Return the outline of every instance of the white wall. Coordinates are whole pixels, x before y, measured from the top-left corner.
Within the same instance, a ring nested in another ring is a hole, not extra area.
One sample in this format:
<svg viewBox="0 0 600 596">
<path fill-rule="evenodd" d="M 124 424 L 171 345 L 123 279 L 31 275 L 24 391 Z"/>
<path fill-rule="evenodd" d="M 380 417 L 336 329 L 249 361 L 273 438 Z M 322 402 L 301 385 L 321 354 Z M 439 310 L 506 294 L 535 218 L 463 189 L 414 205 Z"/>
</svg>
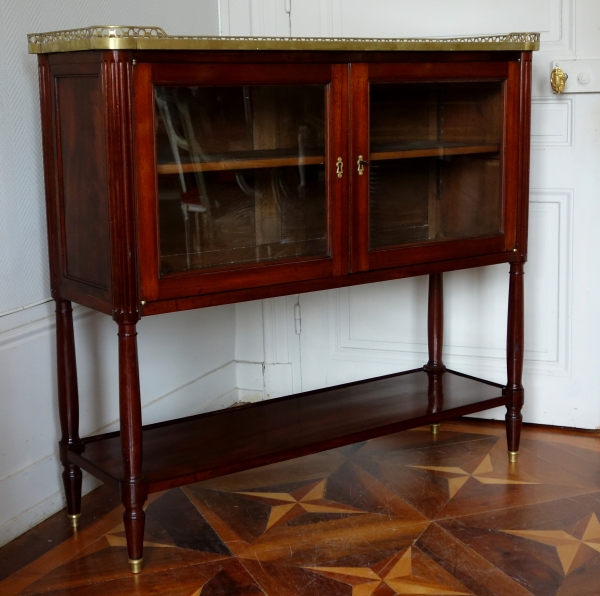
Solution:
<svg viewBox="0 0 600 596">
<path fill-rule="evenodd" d="M 600 388 L 594 375 L 600 322 L 596 312 L 600 301 L 600 277 L 595 274 L 600 247 L 597 223 L 600 217 L 598 194 L 600 186 L 600 93 L 553 95 L 548 84 L 552 60 L 600 58 L 600 3 L 596 0 L 446 0 L 370 0 L 238 0 L 221 0 L 222 31 L 234 35 L 276 35 L 340 37 L 385 37 L 454 36 L 521 31 L 540 31 L 542 35 L 541 51 L 534 53 L 533 86 L 529 261 L 526 266 L 525 421 L 585 428 L 600 428 Z M 299 382 L 293 372 L 300 370 L 300 384 L 303 390 L 374 376 L 417 366 L 426 360 L 426 278 L 418 278 L 301 295 L 297 299 L 302 311 L 299 365 L 294 361 L 294 350 L 288 350 L 287 374 L 274 386 L 262 394 L 277 395 Z M 446 274 L 446 308 L 445 361 L 452 368 L 505 383 L 505 329 L 508 277 L 506 265 Z M 288 325 L 278 319 L 276 325 L 264 319 L 262 336 L 292 345 Z M 238 306 L 238 332 L 244 331 L 248 345 L 261 345 L 256 336 L 262 330 L 240 326 L 248 307 Z M 252 356 L 258 364 L 268 356 L 257 348 Z M 504 408 L 482 414 L 503 419 Z M 278 368 L 284 371 L 282 355 L 277 356 Z M 282 304 L 268 308 L 283 312 Z"/>
<path fill-rule="evenodd" d="M 367 14 L 358 0 L 292 0 L 291 35 L 377 36 L 455 36 L 515 31 L 541 31 L 541 48 L 533 57 L 532 135 L 529 229 L 529 260 L 525 268 L 525 397 L 524 419 L 528 422 L 600 429 L 600 389 L 594 375 L 600 321 L 596 315 L 600 286 L 595 270 L 600 247 L 596 223 L 599 217 L 600 159 L 600 93 L 552 95 L 549 83 L 552 60 L 599 58 L 600 4 L 597 0 L 456 0 L 441 3 L 436 0 L 371 0 Z M 329 292 L 329 296 L 303 295 L 300 299 L 303 323 L 302 346 L 302 373 L 303 389 L 384 374 L 423 363 L 426 357 L 424 304 L 426 300 L 427 279 L 415 279 Z M 448 367 L 503 383 L 506 379 L 505 351 L 508 269 L 506 265 L 445 274 L 446 303 L 444 360 Z M 503 419 L 504 407 L 477 415 Z"/>
<path fill-rule="evenodd" d="M 236 305 L 236 343 L 237 385 L 240 391 L 240 400 L 255 401 L 296 393 L 302 391 L 300 347 L 300 335 L 296 334 L 295 307 L 299 301 L 299 295 L 250 302 Z M 289 37 L 291 29 L 290 13 L 286 10 L 292 6 L 287 0 L 219 0 L 221 34 L 227 36 L 266 36 Z"/>
<path fill-rule="evenodd" d="M 27 54 L 26 33 L 108 24 L 157 25 L 172 34 L 217 34 L 220 28 L 217 0 L 179 0 L 167 2 L 156 0 L 82 2 L 78 0 L 3 0 L 0 4 L 0 413 L 0 546 L 64 506 L 57 449 L 60 434 L 56 406 L 55 339 L 53 303 L 49 301 L 39 107 L 36 57 Z M 145 319 L 138 325 L 144 424 L 230 405 L 238 400 L 235 357 L 235 306 L 220 307 Z M 76 343 L 80 385 L 82 435 L 115 429 L 118 415 L 116 325 L 110 318 L 77 306 L 75 310 Z M 98 483 L 86 474 L 83 489 L 88 490 Z"/>
</svg>

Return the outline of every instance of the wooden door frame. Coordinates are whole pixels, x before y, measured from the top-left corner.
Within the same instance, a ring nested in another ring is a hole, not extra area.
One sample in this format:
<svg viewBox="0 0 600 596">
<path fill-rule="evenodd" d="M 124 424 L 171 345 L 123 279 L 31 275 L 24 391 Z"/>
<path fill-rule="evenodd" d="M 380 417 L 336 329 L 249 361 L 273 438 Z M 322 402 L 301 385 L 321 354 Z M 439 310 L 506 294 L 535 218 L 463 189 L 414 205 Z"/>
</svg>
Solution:
<svg viewBox="0 0 600 596">
<path fill-rule="evenodd" d="M 134 97 L 137 205 L 139 222 L 138 234 L 141 294 L 143 301 L 157 301 L 258 287 L 348 274 L 348 236 L 347 175 L 339 179 L 335 174 L 335 162 L 339 156 L 347 164 L 345 140 L 347 136 L 346 102 L 347 92 L 347 66 L 342 64 L 296 64 L 291 68 L 285 64 L 178 64 L 140 63 L 135 66 L 133 79 Z M 236 266 L 189 271 L 161 277 L 159 267 L 159 233 L 155 130 L 154 85 L 210 85 L 283 84 L 326 84 L 326 130 L 327 140 L 325 166 L 328 200 L 327 225 L 329 237 L 329 255 L 288 259 L 277 262 L 253 263 Z"/>
<path fill-rule="evenodd" d="M 378 83 L 445 82 L 482 82 L 505 81 L 503 115 L 505 122 L 502 152 L 503 156 L 501 179 L 508 181 L 502 187 L 502 206 L 503 234 L 484 238 L 469 238 L 429 243 L 416 243 L 375 250 L 369 250 L 370 216 L 369 175 L 358 176 L 357 168 L 353 167 L 351 175 L 352 200 L 352 254 L 351 271 L 356 272 L 402 266 L 411 263 L 423 263 L 455 259 L 476 255 L 486 255 L 510 252 L 515 249 L 517 237 L 516 216 L 518 204 L 517 186 L 518 172 L 518 141 L 520 77 L 519 61 L 515 60 L 503 62 L 476 62 L 446 63 L 437 61 L 428 63 L 398 63 L 394 64 L 372 63 L 352 65 L 349 79 L 351 124 L 349 160 L 354 167 L 360 154 L 369 163 L 369 84 L 373 81 Z"/>
</svg>

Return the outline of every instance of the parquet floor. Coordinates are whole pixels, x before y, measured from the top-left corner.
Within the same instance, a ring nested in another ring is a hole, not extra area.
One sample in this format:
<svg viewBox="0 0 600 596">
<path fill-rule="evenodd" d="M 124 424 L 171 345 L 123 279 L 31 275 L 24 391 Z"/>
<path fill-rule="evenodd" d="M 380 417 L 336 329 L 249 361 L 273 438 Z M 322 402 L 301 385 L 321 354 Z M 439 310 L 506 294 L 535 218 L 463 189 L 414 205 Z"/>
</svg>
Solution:
<svg viewBox="0 0 600 596">
<path fill-rule="evenodd" d="M 525 427 L 518 464 L 508 464 L 503 425 L 481 421 L 458 421 L 444 424 L 438 436 L 431 435 L 427 427 L 153 495 L 147 507 L 145 566 L 140 576 L 132 576 L 128 570 L 120 506 L 104 487 L 85 498 L 81 531 L 71 535 L 64 514 L 58 514 L 0 550 L 0 594 L 87 596 L 98 595 L 249 596 L 386 596 L 414 594 L 500 596 L 600 596 L 600 434 Z"/>
</svg>

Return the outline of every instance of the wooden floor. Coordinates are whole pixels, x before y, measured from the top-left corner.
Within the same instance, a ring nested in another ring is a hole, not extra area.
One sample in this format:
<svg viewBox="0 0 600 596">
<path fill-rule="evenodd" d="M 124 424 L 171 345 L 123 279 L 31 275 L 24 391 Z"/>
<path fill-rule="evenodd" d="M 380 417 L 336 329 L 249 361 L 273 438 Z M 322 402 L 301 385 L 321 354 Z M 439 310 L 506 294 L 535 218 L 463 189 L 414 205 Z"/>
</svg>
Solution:
<svg viewBox="0 0 600 596">
<path fill-rule="evenodd" d="M 503 427 L 499 424 L 480 421 L 459 421 L 444 424 L 439 435 L 433 437 L 427 427 L 152 495 L 147 508 L 145 568 L 139 577 L 129 574 L 119 500 L 103 487 L 84 498 L 82 528 L 73 536 L 63 511 L 0 550 L 0 595 L 124 595 L 231 596 L 254 595 L 283 596 L 392 596 L 398 594 L 505 596 L 580 596 L 600 594 L 600 434 L 558 431 L 545 428 L 525 427 L 518 464 L 508 464 Z"/>
</svg>

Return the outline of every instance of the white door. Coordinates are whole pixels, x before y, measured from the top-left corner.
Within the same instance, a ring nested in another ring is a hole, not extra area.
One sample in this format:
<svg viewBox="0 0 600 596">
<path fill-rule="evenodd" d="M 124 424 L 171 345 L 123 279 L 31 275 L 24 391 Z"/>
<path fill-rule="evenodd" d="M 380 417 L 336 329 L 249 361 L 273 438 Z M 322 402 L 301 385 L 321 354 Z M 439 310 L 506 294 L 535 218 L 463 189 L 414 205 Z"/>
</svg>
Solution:
<svg viewBox="0 0 600 596">
<path fill-rule="evenodd" d="M 600 426 L 600 386 L 595 377 L 599 350 L 600 319 L 596 314 L 600 300 L 600 280 L 597 263 L 600 258 L 600 196 L 600 93 L 553 95 L 548 82 L 553 60 L 600 57 L 600 1 L 591 0 L 455 0 L 448 2 L 432 0 L 291 0 L 291 36 L 358 37 L 410 37 L 478 35 L 515 31 L 542 31 L 542 49 L 534 55 L 529 263 L 526 267 L 525 421 L 589 428 Z M 409 279 L 301 295 L 301 384 L 304 391 L 423 365 L 426 360 L 426 316 L 427 278 Z M 445 274 L 445 327 L 444 362 L 451 368 L 499 382 L 506 382 L 505 356 L 508 264 Z M 489 417 L 504 418 L 504 408 L 487 413 Z"/>
</svg>

